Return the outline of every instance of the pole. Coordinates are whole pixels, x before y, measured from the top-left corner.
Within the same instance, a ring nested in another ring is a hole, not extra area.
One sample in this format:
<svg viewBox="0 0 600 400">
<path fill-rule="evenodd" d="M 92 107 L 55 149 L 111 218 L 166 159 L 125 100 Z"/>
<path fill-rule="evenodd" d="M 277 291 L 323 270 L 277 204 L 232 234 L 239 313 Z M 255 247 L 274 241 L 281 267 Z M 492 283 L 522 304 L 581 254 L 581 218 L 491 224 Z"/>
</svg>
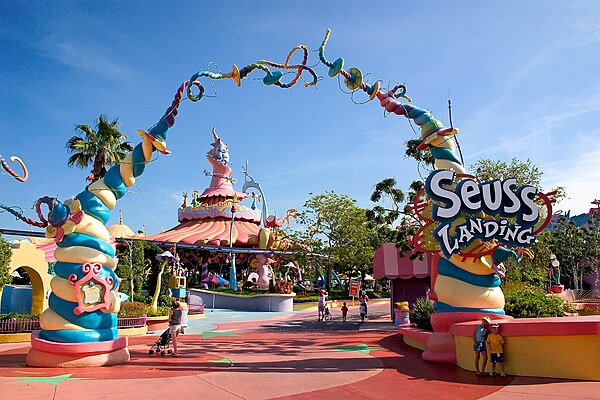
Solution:
<svg viewBox="0 0 600 400">
<path fill-rule="evenodd" d="M 230 273 L 230 289 L 237 291 L 236 269 L 235 260 L 235 254 L 233 251 L 233 242 L 232 233 L 234 224 L 235 212 L 234 206 L 232 208 L 232 216 L 230 228 L 230 233 L 229 237 L 230 241 L 230 256 L 231 260 Z"/>
<path fill-rule="evenodd" d="M 134 296 L 133 298 L 134 290 L 134 286 L 133 265 L 133 259 L 132 261 L 133 253 L 133 243 L 131 242 L 126 242 L 128 246 L 129 251 L 130 281 L 130 301 L 134 301 Z"/>
</svg>

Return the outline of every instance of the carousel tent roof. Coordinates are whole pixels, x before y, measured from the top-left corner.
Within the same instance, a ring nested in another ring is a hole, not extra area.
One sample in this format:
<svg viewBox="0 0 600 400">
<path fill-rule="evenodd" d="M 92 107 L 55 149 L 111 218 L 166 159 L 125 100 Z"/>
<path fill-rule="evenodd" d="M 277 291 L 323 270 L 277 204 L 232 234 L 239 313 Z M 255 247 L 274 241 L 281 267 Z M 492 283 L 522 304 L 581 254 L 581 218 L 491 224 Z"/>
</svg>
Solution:
<svg viewBox="0 0 600 400">
<path fill-rule="evenodd" d="M 192 244 L 206 244 L 214 246 L 226 246 L 230 245 L 230 234 L 231 233 L 233 244 L 239 246 L 258 244 L 258 235 L 260 228 L 257 224 L 251 222 L 241 221 L 234 221 L 233 230 L 230 232 L 231 222 L 219 220 L 187 220 L 168 231 L 153 235 L 145 236 L 145 240 L 179 243 Z"/>
</svg>

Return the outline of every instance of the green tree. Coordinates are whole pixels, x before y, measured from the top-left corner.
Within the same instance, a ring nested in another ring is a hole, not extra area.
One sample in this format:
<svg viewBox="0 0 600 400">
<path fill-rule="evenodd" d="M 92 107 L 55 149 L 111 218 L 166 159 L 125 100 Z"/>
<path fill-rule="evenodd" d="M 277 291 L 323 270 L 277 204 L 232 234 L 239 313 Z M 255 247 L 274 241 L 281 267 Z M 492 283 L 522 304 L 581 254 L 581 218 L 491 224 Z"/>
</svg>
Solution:
<svg viewBox="0 0 600 400">
<path fill-rule="evenodd" d="M 376 241 L 373 245 L 376 249 L 383 243 L 391 242 L 395 244 L 401 254 L 412 252 L 414 248 L 409 241 L 418 230 L 421 223 L 411 210 L 406 209 L 406 202 L 412 201 L 424 186 L 424 182 L 420 180 L 413 181 L 409 187 L 408 195 L 396 187 L 397 183 L 394 178 L 386 178 L 375 185 L 370 200 L 377 204 L 367 212 L 367 216 L 377 234 Z M 413 139 L 406 141 L 405 157 L 414 159 L 420 164 L 424 164 L 428 171 L 432 171 L 435 160 L 430 151 L 417 149 L 421 143 L 421 139 Z"/>
<path fill-rule="evenodd" d="M 328 280 L 326 283 L 329 288 L 332 268 L 341 271 L 348 271 L 357 270 L 364 274 L 371 270 L 374 251 L 372 244 L 373 231 L 366 218 L 366 210 L 356 206 L 356 200 L 352 199 L 345 195 L 339 195 L 333 192 L 326 192 L 323 194 L 315 195 L 305 202 L 303 211 L 300 215 L 300 223 L 306 227 L 314 251 L 323 253 L 328 256 L 326 263 Z"/>
<path fill-rule="evenodd" d="M 559 220 L 552 235 L 551 249 L 558 259 L 562 273 L 570 277 L 574 289 L 581 289 L 584 276 L 593 272 L 598 265 L 600 258 L 600 228 L 595 226 L 585 227 L 577 227 L 574 222 L 562 216 Z"/>
<path fill-rule="evenodd" d="M 412 139 L 405 142 L 406 146 L 405 157 L 415 159 L 420 165 L 421 163 L 425 164 L 426 168 L 433 170 L 433 166 L 435 162 L 435 159 L 429 150 L 418 150 L 418 146 L 421 144 L 422 140 L 420 139 Z"/>
<path fill-rule="evenodd" d="M 482 181 L 486 181 L 498 179 L 502 180 L 510 178 L 515 178 L 518 186 L 527 185 L 531 185 L 542 191 L 541 180 L 544 173 L 530 160 L 523 162 L 514 157 L 509 163 L 504 161 L 485 159 L 481 159 L 469 168 L 473 175 L 474 175 Z M 564 187 L 558 187 L 551 190 L 557 192 L 554 196 L 558 202 L 566 196 L 566 192 Z"/>
<path fill-rule="evenodd" d="M 545 289 L 550 284 L 548 269 L 550 267 L 552 251 L 551 246 L 553 239 L 551 232 L 543 232 L 537 236 L 535 244 L 530 249 L 534 255 L 534 259 L 529 259 L 528 257 L 524 257 L 521 263 L 517 263 L 514 259 L 510 258 L 504 261 L 506 269 L 506 276 L 503 281 L 503 285 L 508 284 L 512 284 L 523 283 L 539 289 Z"/>
<path fill-rule="evenodd" d="M 378 248 L 382 243 L 394 242 L 401 254 L 411 252 L 414 248 L 410 243 L 410 238 L 416 233 L 420 226 L 420 223 L 412 211 L 406 209 L 406 196 L 403 191 L 396 187 L 396 180 L 393 178 L 386 178 L 375 185 L 375 189 L 370 198 L 372 202 L 377 203 L 372 209 L 367 211 L 367 217 L 373 226 L 372 229 L 377 233 L 375 242 L 372 247 Z M 409 196 L 410 199 L 414 198 L 416 194 L 423 186 L 422 182 L 418 181 L 414 181 L 411 185 Z"/>
<path fill-rule="evenodd" d="M 11 258 L 12 252 L 11 247 L 10 249 L 10 244 L 3 239 L 0 233 L 0 290 L 2 290 L 5 285 L 11 282 L 12 278 L 9 274 L 8 267 Z"/>
<path fill-rule="evenodd" d="M 68 166 L 71 167 L 75 166 L 83 169 L 91 165 L 93 166 L 92 170 L 93 182 L 104 176 L 109 166 L 119 163 L 133 150 L 132 144 L 126 141 L 127 137 L 125 134 L 118 130 L 118 118 L 110 122 L 106 115 L 100 115 L 96 121 L 96 130 L 92 129 L 89 125 L 77 124 L 75 129 L 79 136 L 74 136 L 69 139 L 66 146 L 71 155 L 68 160 Z"/>
<path fill-rule="evenodd" d="M 140 295 L 142 289 L 147 282 L 146 270 L 151 266 L 151 262 L 145 258 L 144 253 L 147 244 L 143 241 L 133 240 L 125 242 L 124 246 L 118 248 L 117 253 L 119 261 L 116 272 L 121 279 L 119 290 L 124 293 L 128 293 L 132 300 Z"/>
</svg>

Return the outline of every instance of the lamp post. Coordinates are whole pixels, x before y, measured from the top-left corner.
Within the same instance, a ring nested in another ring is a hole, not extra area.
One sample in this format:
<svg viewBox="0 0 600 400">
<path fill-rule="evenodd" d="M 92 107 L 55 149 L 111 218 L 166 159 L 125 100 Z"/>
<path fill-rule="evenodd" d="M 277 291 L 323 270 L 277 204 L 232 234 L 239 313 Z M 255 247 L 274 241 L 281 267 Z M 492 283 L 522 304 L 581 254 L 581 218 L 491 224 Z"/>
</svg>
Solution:
<svg viewBox="0 0 600 400">
<path fill-rule="evenodd" d="M 230 288 L 235 291 L 237 291 L 236 266 L 235 261 L 235 254 L 233 251 L 233 239 L 232 235 L 235 217 L 236 205 L 238 202 L 237 198 L 237 194 L 234 194 L 231 207 L 231 219 L 229 240 L 230 244 L 230 257 L 231 261 L 229 281 L 230 283 Z"/>
</svg>

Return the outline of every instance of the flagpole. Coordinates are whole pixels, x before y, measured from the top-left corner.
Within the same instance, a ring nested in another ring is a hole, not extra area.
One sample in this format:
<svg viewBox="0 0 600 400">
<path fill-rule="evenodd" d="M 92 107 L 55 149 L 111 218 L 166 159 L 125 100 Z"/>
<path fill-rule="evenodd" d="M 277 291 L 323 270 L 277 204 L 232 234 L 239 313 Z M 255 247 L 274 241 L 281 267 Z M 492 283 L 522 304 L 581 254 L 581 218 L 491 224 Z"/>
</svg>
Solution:
<svg viewBox="0 0 600 400">
<path fill-rule="evenodd" d="M 233 251 L 233 237 L 232 235 L 234 223 L 236 208 L 236 204 L 238 203 L 237 194 L 234 194 L 231 207 L 231 216 L 230 233 L 229 237 L 230 241 L 230 257 L 231 261 L 229 285 L 231 290 L 237 291 L 236 265 L 235 264 L 235 254 Z"/>
</svg>

